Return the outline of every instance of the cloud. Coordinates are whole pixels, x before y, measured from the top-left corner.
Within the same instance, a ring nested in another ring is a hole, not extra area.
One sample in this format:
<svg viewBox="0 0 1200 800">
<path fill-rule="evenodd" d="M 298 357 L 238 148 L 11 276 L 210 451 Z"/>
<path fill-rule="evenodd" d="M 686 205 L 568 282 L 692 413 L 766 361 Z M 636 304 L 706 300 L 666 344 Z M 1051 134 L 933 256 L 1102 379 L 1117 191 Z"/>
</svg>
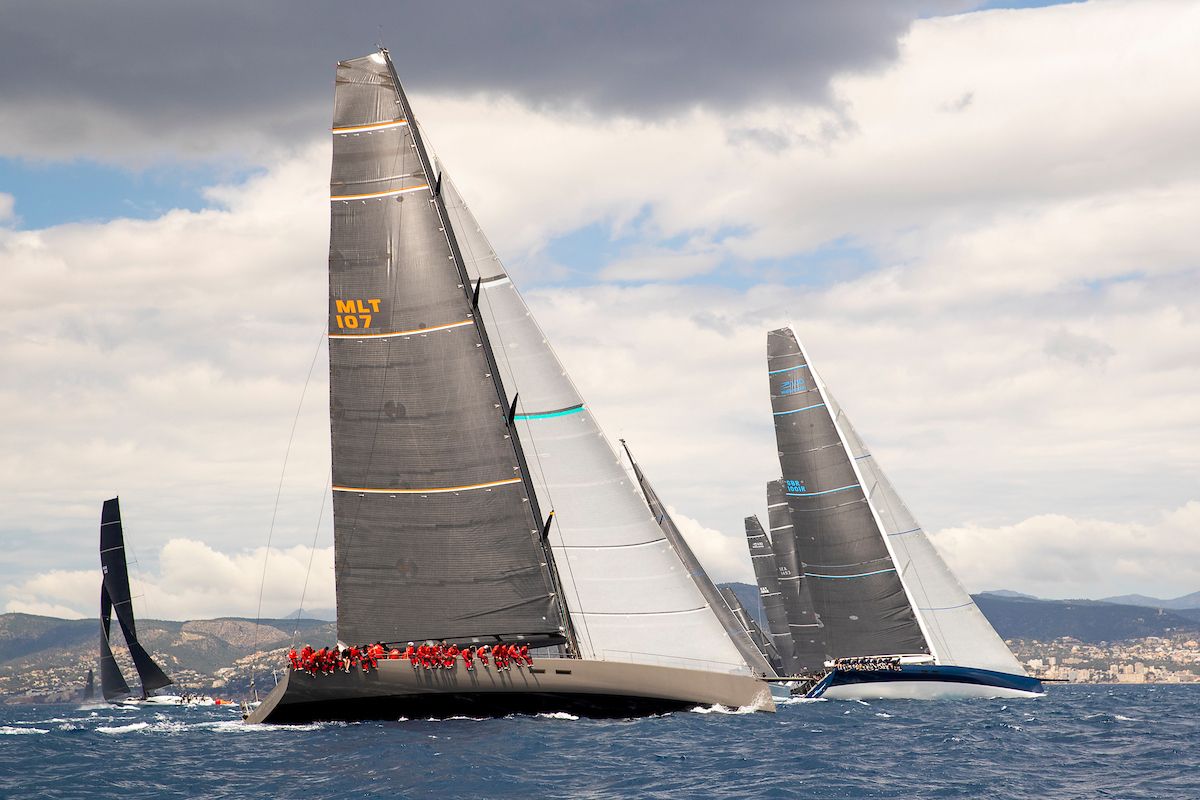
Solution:
<svg viewBox="0 0 1200 800">
<path fill-rule="evenodd" d="M 1200 428 L 1200 245 L 1191 230 L 1200 206 L 1200 98 L 1178 88 L 1200 82 L 1189 39 L 1200 20 L 1168 3 L 1115 3 L 918 21 L 884 72 L 834 79 L 835 109 L 761 103 L 742 112 L 739 126 L 779 132 L 787 146 L 730 141 L 727 117 L 702 106 L 659 120 L 589 116 L 486 95 L 440 94 L 419 98 L 426 126 L 582 393 L 612 439 L 626 437 L 661 495 L 697 526 L 698 549 L 717 575 L 734 577 L 745 515 L 764 509 L 764 482 L 779 476 L 763 371 L 765 330 L 793 320 L 830 385 L 914 511 L 931 530 L 1003 528 L 1046 515 L 1155 527 L 1162 512 L 1193 500 Z M 163 575 L 169 540 L 201 541 L 218 556 L 265 544 L 291 423 L 304 394 L 272 544 L 284 550 L 308 544 L 321 523 L 321 548 L 329 543 L 327 369 L 319 348 L 326 306 L 328 144 L 275 150 L 263 173 L 240 185 L 214 187 L 208 210 L 27 231 L 0 228 L 0 372 L 0 412 L 7 425 L 0 463 L 1 532 L 11 549 L 0 583 L 17 586 L 31 575 L 93 566 L 99 504 L 120 492 L 130 541 L 151 575 Z M 630 246 L 562 285 L 546 280 L 541 269 L 557 236 L 594 225 L 629 233 Z M 856 242 L 874 261 L 812 275 L 811 254 L 838 240 Z M 42 593 L 9 600 L 91 609 L 94 588 L 68 603 Z M 942 108 L 969 91 L 973 102 L 954 115 Z M 630 276 L 615 284 L 598 280 L 606 267 Z M 686 261 L 698 255 L 720 261 L 711 271 Z M 1021 539 L 1022 558 L 1037 558 L 1031 539 Z M 630 272 L 637 257 L 666 258 Z M 976 571 L 977 586 L 999 586 Z"/>
<path fill-rule="evenodd" d="M 710 578 L 716 583 L 748 580 L 747 575 L 753 575 L 745 539 L 732 537 L 720 531 L 706 527 L 696 520 L 668 506 L 668 512 Z"/>
<path fill-rule="evenodd" d="M 1109 521 L 1054 514 L 1038 515 L 1012 524 L 994 527 L 969 525 L 940 530 L 932 537 L 960 579 L 973 590 L 1007 588 L 1051 598 L 1101 597 L 1132 592 L 1167 598 L 1195 591 L 1200 584 L 1200 501 L 1192 501 L 1147 523 Z"/>
<path fill-rule="evenodd" d="M 263 618 L 279 617 L 301 607 L 310 608 L 333 608 L 332 547 L 312 549 L 301 546 L 272 549 L 267 563 L 266 580 L 262 581 L 266 547 L 223 554 L 202 542 L 189 539 L 172 539 L 164 545 L 157 559 L 159 566 L 155 571 L 131 569 L 131 586 L 138 617 L 180 620 L 226 616 L 255 617 L 261 585 Z M 100 575 L 97 570 L 54 570 L 39 574 L 4 590 L 4 611 L 71 618 L 98 617 Z"/>
<path fill-rule="evenodd" d="M 658 118 L 701 104 L 732 111 L 767 99 L 825 103 L 830 78 L 839 72 L 881 68 L 896 57 L 897 39 L 920 13 L 964 7 L 953 0 L 896 0 L 881 8 L 877 3 L 764 2 L 751 13 L 717 0 L 556 4 L 552 9 L 531 0 L 490 3 L 359 2 L 352 11 L 326 4 L 262 0 L 251 5 L 223 0 L 202 6 L 166 5 L 148 0 L 124 4 L 119 11 L 82 2 L 51 6 L 32 0 L 8 4 L 0 40 L 0 153 L 33 157 L 86 157 L 137 162 L 169 153 L 254 157 L 282 142 L 292 146 L 328 124 L 334 63 L 369 52 L 382 35 L 390 46 L 405 81 L 418 92 L 510 96 L 530 105 L 561 109 L 582 108 L 604 119 L 614 114 Z"/>
<path fill-rule="evenodd" d="M 11 194 L 0 192 L 0 225 L 4 224 L 13 220 L 14 216 L 15 198 Z"/>
</svg>

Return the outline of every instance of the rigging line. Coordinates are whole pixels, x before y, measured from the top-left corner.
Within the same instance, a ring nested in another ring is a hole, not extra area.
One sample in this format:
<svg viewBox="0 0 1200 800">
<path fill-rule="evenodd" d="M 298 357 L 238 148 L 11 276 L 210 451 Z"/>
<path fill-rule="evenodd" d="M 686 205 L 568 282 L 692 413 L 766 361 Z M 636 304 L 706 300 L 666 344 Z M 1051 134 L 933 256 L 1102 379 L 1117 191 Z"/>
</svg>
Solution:
<svg viewBox="0 0 1200 800">
<path fill-rule="evenodd" d="M 327 501 L 331 493 L 332 475 L 332 464 L 322 495 L 322 501 L 312 542 L 310 548 L 310 555 L 300 598 L 295 626 L 292 639 L 292 648 L 294 649 L 297 643 L 299 624 L 302 615 L 308 584 L 311 574 L 311 569 L 315 555 L 315 549 L 323 520 L 324 510 Z"/>
<path fill-rule="evenodd" d="M 251 652 L 257 652 L 258 636 L 261 618 L 261 608 L 271 544 L 288 461 L 294 440 L 295 433 L 309 384 L 323 344 L 327 341 L 328 331 L 328 319 L 322 323 L 321 333 L 309 367 L 293 421 L 284 457 L 265 548 L 256 613 L 253 641 Z M 252 684 L 256 675 L 252 669 Z"/>
</svg>

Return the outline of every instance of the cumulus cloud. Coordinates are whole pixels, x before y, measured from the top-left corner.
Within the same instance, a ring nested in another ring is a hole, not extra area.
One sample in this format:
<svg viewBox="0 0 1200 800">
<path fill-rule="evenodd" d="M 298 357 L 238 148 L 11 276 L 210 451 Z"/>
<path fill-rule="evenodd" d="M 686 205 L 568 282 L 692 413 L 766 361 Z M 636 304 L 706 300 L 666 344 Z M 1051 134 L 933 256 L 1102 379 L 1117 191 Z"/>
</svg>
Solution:
<svg viewBox="0 0 1200 800">
<path fill-rule="evenodd" d="M 0 192 L 0 225 L 12 220 L 14 216 L 14 208 L 15 198 L 11 194 Z"/>
<path fill-rule="evenodd" d="M 1200 501 L 1192 501 L 1147 523 L 1110 521 L 1053 514 L 1040 515 L 1002 526 L 965 525 L 938 531 L 933 539 L 962 581 L 972 589 L 1005 588 L 1051 598 L 1101 597 L 1129 593 L 1168 598 L 1196 591 L 1200 578 Z"/>
<path fill-rule="evenodd" d="M 718 530 L 706 527 L 696 520 L 668 506 L 668 512 L 709 576 L 716 583 L 747 580 L 752 574 L 748 552 L 743 539 L 730 536 Z"/>
<path fill-rule="evenodd" d="M 187 539 L 171 539 L 163 547 L 154 570 L 131 569 L 131 588 L 138 617 L 181 620 L 222 616 L 255 617 L 261 588 L 263 617 L 279 617 L 302 607 L 309 608 L 333 608 L 333 547 L 308 548 L 301 546 L 271 549 L 269 556 L 265 547 L 228 553 L 218 551 L 203 542 Z M 97 570 L 54 570 L 37 575 L 3 590 L 4 611 L 73 618 L 97 617 L 101 576 Z M 266 581 L 262 581 L 265 556 L 267 559 Z"/>
<path fill-rule="evenodd" d="M 1191 229 L 1200 207 L 1200 97 L 1177 88 L 1200 82 L 1193 41 L 1200 15 L 1169 4 L 1117 2 L 916 22 L 887 71 L 833 81 L 836 109 L 758 104 L 738 124 L 779 138 L 731 141 L 725 117 L 701 106 L 663 120 L 603 119 L 491 96 L 430 94 L 414 100 L 429 131 L 608 436 L 627 438 L 661 495 L 685 516 L 697 549 L 719 578 L 737 575 L 744 516 L 764 508 L 764 482 L 779 475 L 765 385 L 764 330 L 793 321 L 836 394 L 914 511 L 931 530 L 1003 528 L 1050 515 L 1144 526 L 1146 537 L 1173 537 L 1158 515 L 1192 501 L 1200 455 L 1200 246 Z M 211 210 L 32 231 L 1 229 L 0 366 L 0 413 L 8 426 L 0 460 L 0 503 L 13 510 L 1 523 L 12 561 L 0 568 L 14 586 L 30 574 L 92 565 L 100 500 L 120 492 L 131 540 L 157 575 L 171 539 L 200 541 L 220 555 L 265 543 L 292 419 L 305 392 L 273 541 L 283 549 L 307 544 L 319 522 L 328 535 L 326 369 L 318 344 L 324 330 L 328 144 L 277 152 L 262 176 L 211 190 Z M 542 270 L 555 237 L 594 224 L 637 233 L 634 247 L 605 261 L 622 280 L 608 283 L 576 270 L 571 284 L 547 282 Z M 874 263 L 812 279 L 804 260 L 825 243 L 858 241 Z M 47 593 L 9 600 L 73 607 Z M 975 571 L 973 589 L 1000 585 Z M 973 99 L 953 114 L 944 109 L 969 93 Z M 983 537 L 966 538 L 958 564 Z"/>
</svg>

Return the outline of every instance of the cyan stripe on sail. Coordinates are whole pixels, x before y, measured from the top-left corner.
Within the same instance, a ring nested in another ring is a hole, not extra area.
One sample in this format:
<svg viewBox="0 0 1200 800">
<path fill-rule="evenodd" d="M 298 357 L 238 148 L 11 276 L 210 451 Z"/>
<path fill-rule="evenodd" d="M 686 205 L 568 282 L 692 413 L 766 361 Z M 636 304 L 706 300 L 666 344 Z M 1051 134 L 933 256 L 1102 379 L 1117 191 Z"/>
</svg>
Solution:
<svg viewBox="0 0 1200 800">
<path fill-rule="evenodd" d="M 822 407 L 826 404 L 823 403 L 817 403 L 819 404 L 812 405 L 802 408 L 791 410 L 790 411 L 774 412 L 774 416 L 786 415 L 814 409 Z"/>
<path fill-rule="evenodd" d="M 768 375 L 772 375 L 795 370 L 807 367 L 807 364 L 802 364 L 797 366 L 773 370 L 768 370 Z"/>
<path fill-rule="evenodd" d="M 803 576 L 807 577 L 833 579 L 844 579 L 857 578 L 897 571 L 893 568 L 863 573 L 847 575 L 830 575 L 805 572 Z"/>
<path fill-rule="evenodd" d="M 566 416 L 584 411 L 584 404 L 581 404 L 561 409 L 544 412 L 540 412 L 525 414 L 515 414 L 514 420 L 535 420 Z"/>
<path fill-rule="evenodd" d="M 798 497 L 805 497 L 816 496 L 845 491 L 855 488 L 859 488 L 860 484 L 855 484 L 833 489 L 816 492 L 787 492 L 787 496 Z"/>
<path fill-rule="evenodd" d="M 897 536 L 909 534 L 917 532 L 922 529 L 918 527 L 912 529 L 886 534 L 889 536 Z"/>
</svg>

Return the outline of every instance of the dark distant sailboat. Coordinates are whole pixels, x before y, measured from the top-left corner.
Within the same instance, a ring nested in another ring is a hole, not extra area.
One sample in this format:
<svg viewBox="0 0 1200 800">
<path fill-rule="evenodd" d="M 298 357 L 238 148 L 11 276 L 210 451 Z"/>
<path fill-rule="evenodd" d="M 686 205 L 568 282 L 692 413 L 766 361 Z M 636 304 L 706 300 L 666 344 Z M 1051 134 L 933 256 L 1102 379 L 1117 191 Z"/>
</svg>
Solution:
<svg viewBox="0 0 1200 800">
<path fill-rule="evenodd" d="M 747 610 L 731 588 L 724 586 L 719 589 L 721 594 L 743 629 L 758 649 L 761 654 L 778 674 L 783 674 L 782 661 L 769 635 L 764 632 L 758 622 Z"/>
<path fill-rule="evenodd" d="M 804 585 L 821 625 L 820 637 L 830 669 L 808 695 L 843 698 L 900 697 L 904 698 L 1030 696 L 1042 693 L 1041 683 L 1026 673 L 945 564 L 825 386 L 790 327 L 768 333 L 768 371 L 784 491 L 793 524 L 794 542 Z"/>
<path fill-rule="evenodd" d="M 542 649 L 533 669 L 416 671 L 405 661 L 387 660 L 371 673 L 288 674 L 247 720 L 276 722 L 560 710 L 596 715 L 629 715 L 712 703 L 773 708 L 770 695 L 609 445 L 455 187 L 431 157 L 386 50 L 337 65 L 331 195 L 329 331 L 337 636 L 344 643 L 442 641 L 463 645 L 515 643 Z"/>
<path fill-rule="evenodd" d="M 95 699 L 94 671 L 89 668 L 87 675 L 85 685 L 82 691 L 81 700 L 84 702 L 89 702 Z"/>
<path fill-rule="evenodd" d="M 118 497 L 104 502 L 100 530 L 100 555 L 103 577 L 101 589 L 101 607 L 100 666 L 102 695 L 107 702 L 119 702 L 133 697 L 133 693 L 127 683 L 114 657 L 110 639 L 112 616 L 114 612 L 141 683 L 140 700 L 148 700 L 154 691 L 174 683 L 138 641 L 133 611 L 121 518 Z"/>
</svg>

